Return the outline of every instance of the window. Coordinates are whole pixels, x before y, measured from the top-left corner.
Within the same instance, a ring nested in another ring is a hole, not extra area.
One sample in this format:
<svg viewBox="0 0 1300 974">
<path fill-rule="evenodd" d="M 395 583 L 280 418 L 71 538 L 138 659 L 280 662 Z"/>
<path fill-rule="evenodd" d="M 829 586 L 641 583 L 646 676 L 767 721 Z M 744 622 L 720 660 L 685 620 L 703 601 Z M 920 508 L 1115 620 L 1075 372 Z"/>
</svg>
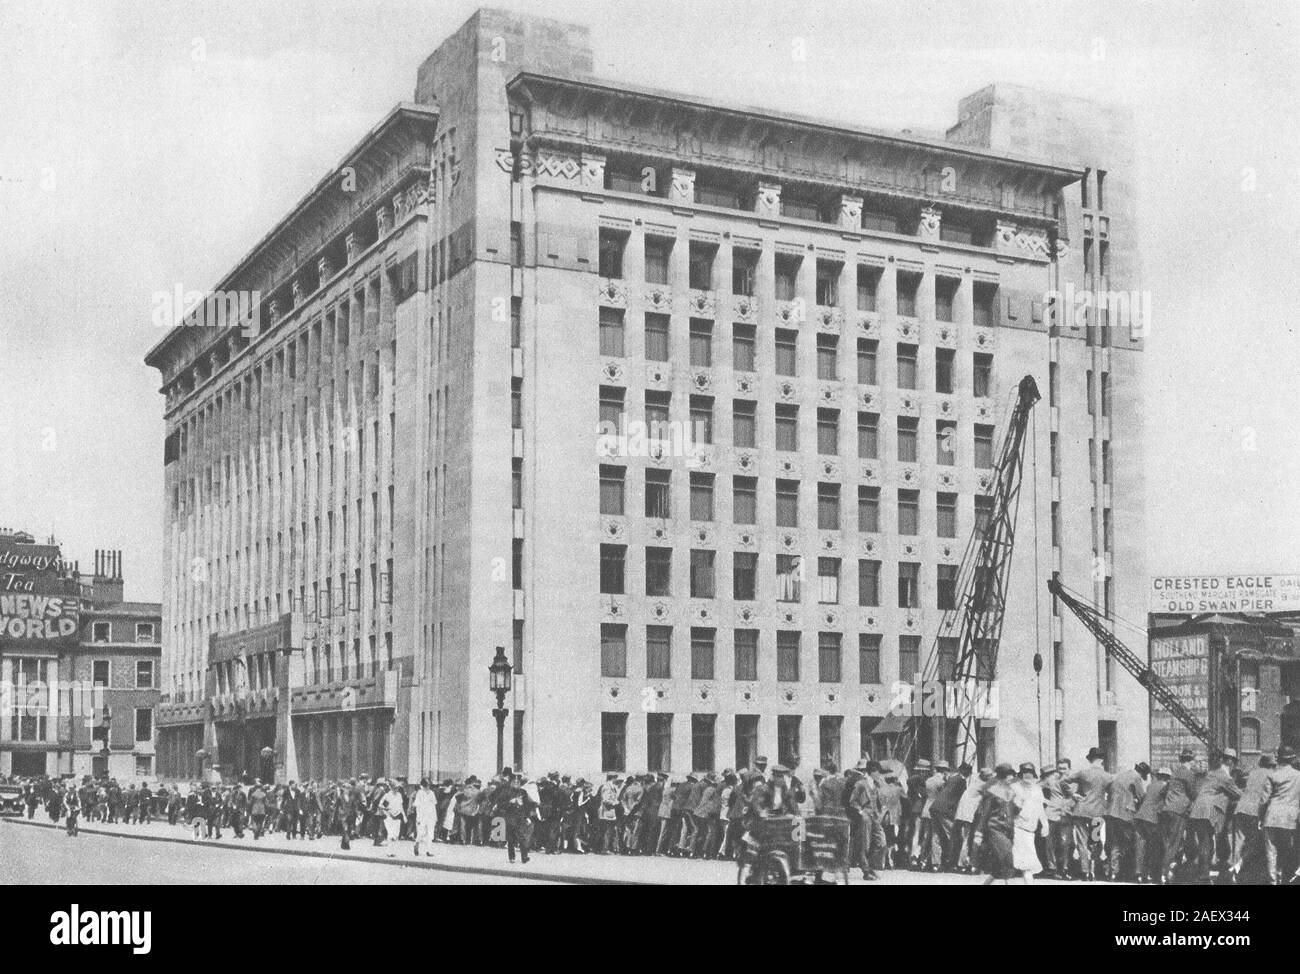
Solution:
<svg viewBox="0 0 1300 974">
<path fill-rule="evenodd" d="M 511 233 L 510 243 L 511 265 L 516 268 L 524 266 L 524 248 L 522 223 L 513 220 L 510 227 Z M 363 314 L 359 319 L 364 327 L 365 318 Z"/>
<path fill-rule="evenodd" d="M 617 435 L 624 427 L 624 390 L 618 387 L 600 386 L 599 403 L 600 423 L 603 433 L 607 435 Z"/>
<path fill-rule="evenodd" d="M 1049 364 L 1049 404 L 1054 407 L 1059 406 L 1059 395 L 1058 391 L 1059 383 L 1059 367 L 1057 363 L 1053 362 Z"/>
<path fill-rule="evenodd" d="M 748 400 L 733 400 L 733 446 L 741 448 L 753 448 L 756 444 L 756 403 Z"/>
<path fill-rule="evenodd" d="M 714 517 L 714 475 L 709 473 L 690 472 L 690 518 L 695 521 L 712 521 Z"/>
<path fill-rule="evenodd" d="M 646 644 L 647 656 L 646 666 L 647 679 L 671 679 L 671 627 L 663 626 L 647 626 Z"/>
<path fill-rule="evenodd" d="M 795 376 L 797 372 L 797 332 L 785 329 L 777 329 L 775 333 L 775 371 L 777 375 L 788 376 Z"/>
<path fill-rule="evenodd" d="M 817 416 L 817 431 L 818 453 L 824 455 L 838 455 L 839 411 L 834 409 L 818 409 Z"/>
<path fill-rule="evenodd" d="M 777 717 L 778 743 L 778 761 L 787 767 L 794 768 L 799 766 L 800 760 L 800 739 L 801 717 L 797 715 L 790 715 L 782 714 Z"/>
<path fill-rule="evenodd" d="M 515 510 L 522 510 L 522 458 L 512 458 L 512 508 Z M 391 584 L 391 571 L 389 577 Z"/>
<path fill-rule="evenodd" d="M 1256 753 L 1260 752 L 1260 725 L 1258 720 L 1254 718 L 1242 718 L 1240 724 L 1240 752 Z"/>
<path fill-rule="evenodd" d="M 994 323 L 994 312 L 998 290 L 997 285 L 989 282 L 975 281 L 973 287 L 973 325 L 981 327 L 991 327 Z"/>
<path fill-rule="evenodd" d="M 1100 211 L 1105 210 L 1104 194 L 1104 190 L 1106 171 L 1098 169 L 1096 175 L 1096 208 Z"/>
<path fill-rule="evenodd" d="M 957 538 L 957 494 L 940 492 L 936 498 L 936 533 L 939 538 Z"/>
<path fill-rule="evenodd" d="M 838 335 L 818 334 L 816 339 L 817 361 L 817 377 L 822 380 L 838 380 Z"/>
<path fill-rule="evenodd" d="M 881 684 L 881 645 L 882 637 L 878 634 L 860 633 L 859 638 L 859 683 L 864 684 Z"/>
<path fill-rule="evenodd" d="M 1111 399 L 1111 386 L 1110 377 L 1108 372 L 1102 372 L 1100 375 L 1100 399 L 1102 416 L 1107 417 L 1111 415 L 1112 400 Z"/>
<path fill-rule="evenodd" d="M 524 640 L 524 620 L 514 619 L 512 627 L 512 657 L 513 673 L 518 675 L 523 673 L 524 652 L 523 648 Z M 392 664 L 392 656 L 391 633 L 386 633 L 385 664 L 390 669 Z"/>
<path fill-rule="evenodd" d="M 818 601 L 822 604 L 838 604 L 839 600 L 840 559 L 831 557 L 818 557 L 818 576 L 819 588 Z"/>
<path fill-rule="evenodd" d="M 136 777 L 141 778 L 153 777 L 153 755 L 135 755 L 134 765 Z"/>
<path fill-rule="evenodd" d="M 921 275 L 907 272 L 898 272 L 897 277 L 897 298 L 896 311 L 899 316 L 912 317 L 917 316 L 917 294 L 921 281 Z"/>
<path fill-rule="evenodd" d="M 1111 475 L 1112 471 L 1111 458 L 1111 443 L 1107 440 L 1103 440 L 1101 444 L 1101 458 L 1102 480 L 1103 484 L 1107 484 L 1111 483 Z"/>
<path fill-rule="evenodd" d="M 920 674 L 920 636 L 910 635 L 899 636 L 898 680 L 905 682 L 919 681 Z"/>
<path fill-rule="evenodd" d="M 522 590 L 523 560 L 523 539 L 514 539 L 512 546 L 512 583 L 514 590 Z M 343 598 L 343 576 L 340 576 L 339 597 Z"/>
<path fill-rule="evenodd" d="M 982 469 L 989 469 L 993 467 L 993 446 L 994 426 L 976 424 L 974 428 L 974 462 L 976 467 Z"/>
<path fill-rule="evenodd" d="M 733 599 L 737 601 L 753 601 L 756 597 L 757 573 L 757 566 L 758 554 L 753 552 L 733 552 Z"/>
<path fill-rule="evenodd" d="M 689 409 L 692 427 L 692 432 L 695 443 L 707 445 L 713 443 L 713 410 L 714 400 L 712 396 L 691 395 L 689 401 Z"/>
<path fill-rule="evenodd" d="M 753 477 L 734 476 L 733 481 L 733 521 L 737 524 L 756 524 L 756 509 L 757 479 Z"/>
<path fill-rule="evenodd" d="M 92 641 L 96 643 L 106 643 L 110 642 L 110 622 L 94 622 L 92 628 Z"/>
<path fill-rule="evenodd" d="M 857 309 L 861 311 L 877 311 L 877 290 L 881 271 L 877 268 L 859 265 L 856 271 Z"/>
<path fill-rule="evenodd" d="M 880 578 L 881 564 L 878 560 L 860 559 L 858 563 L 858 605 L 864 607 L 878 607 L 880 603 Z"/>
<path fill-rule="evenodd" d="M 691 715 L 692 739 L 692 769 L 697 772 L 713 772 L 715 765 L 715 738 L 716 714 L 697 714 Z"/>
<path fill-rule="evenodd" d="M 954 389 L 954 359 L 955 353 L 952 349 L 938 348 L 935 352 L 935 392 L 943 394 L 951 394 Z"/>
<path fill-rule="evenodd" d="M 666 440 L 671 441 L 670 415 L 671 393 L 663 391 L 647 390 L 645 394 L 645 420 L 647 437 L 652 440 Z"/>
<path fill-rule="evenodd" d="M 899 233 L 899 221 L 896 215 L 888 213 L 863 209 L 862 224 L 864 229 L 882 232 Z"/>
<path fill-rule="evenodd" d="M 795 299 L 797 292 L 797 280 L 801 259 L 797 256 L 782 254 L 777 254 L 775 260 L 775 298 L 779 301 L 791 301 Z"/>
<path fill-rule="evenodd" d="M 647 547 L 645 551 L 646 575 L 646 595 L 651 596 L 666 596 L 671 595 L 671 548 Z"/>
<path fill-rule="evenodd" d="M 1104 551 L 1109 552 L 1113 551 L 1113 521 L 1111 509 L 1107 508 L 1103 510 L 1103 537 Z"/>
<path fill-rule="evenodd" d="M 623 515 L 625 511 L 625 478 L 626 468 L 620 466 L 602 465 L 600 467 L 600 513 L 607 515 Z"/>
<path fill-rule="evenodd" d="M 626 770 L 626 735 L 627 713 L 601 713 L 602 772 L 621 772 Z"/>
<path fill-rule="evenodd" d="M 860 485 L 858 489 L 858 531 L 866 533 L 879 533 L 879 487 Z"/>
<path fill-rule="evenodd" d="M 875 413 L 858 412 L 858 458 L 863 459 L 879 459 L 879 415 Z"/>
<path fill-rule="evenodd" d="M 669 330 L 669 317 L 661 314 L 647 313 L 645 317 L 645 358 L 650 361 L 668 362 L 670 349 Z"/>
<path fill-rule="evenodd" d="M 673 244 L 671 240 L 665 238 L 647 237 L 645 243 L 645 281 L 650 284 L 665 285 L 669 284 L 669 276 L 670 258 Z"/>
<path fill-rule="evenodd" d="M 777 636 L 777 677 L 779 682 L 798 682 L 800 670 L 800 633 L 796 631 L 778 631 Z"/>
<path fill-rule="evenodd" d="M 649 712 L 646 716 L 647 738 L 647 765 L 649 771 L 671 771 L 672 714 Z"/>
<path fill-rule="evenodd" d="M 898 461 L 903 462 L 916 462 L 918 458 L 917 440 L 918 436 L 918 419 L 914 417 L 900 416 L 897 420 L 897 445 Z"/>
<path fill-rule="evenodd" d="M 796 555 L 785 555 L 777 554 L 776 559 L 778 601 L 785 602 L 801 602 L 801 588 L 802 568 L 801 557 Z"/>
<path fill-rule="evenodd" d="M 715 552 L 711 550 L 692 549 L 690 553 L 690 594 L 692 598 L 711 599 L 716 597 L 715 578 Z"/>
<path fill-rule="evenodd" d="M 898 534 L 908 536 L 916 536 L 919 532 L 919 492 L 915 490 L 899 489 L 898 494 Z"/>
<path fill-rule="evenodd" d="M 758 630 L 735 630 L 733 636 L 735 681 L 756 681 L 758 677 Z"/>
<path fill-rule="evenodd" d="M 625 355 L 624 333 L 624 310 L 601 307 L 599 313 L 599 326 L 600 352 L 601 356 L 620 357 Z"/>
<path fill-rule="evenodd" d="M 832 632 L 820 632 L 818 638 L 818 661 L 819 683 L 838 683 L 842 681 L 841 634 Z"/>
<path fill-rule="evenodd" d="M 511 406 L 511 420 L 512 428 L 517 430 L 523 428 L 522 419 L 522 379 L 517 377 L 512 379 Z"/>
<path fill-rule="evenodd" d="M 708 320 L 692 318 L 689 325 L 690 343 L 689 349 L 690 355 L 690 364 L 695 367 L 712 367 L 712 352 L 713 322 Z"/>
<path fill-rule="evenodd" d="M 645 516 L 655 518 L 666 519 L 671 516 L 670 496 L 670 482 L 671 472 L 665 470 L 647 469 L 645 473 Z"/>
<path fill-rule="evenodd" d="M 919 563 L 900 562 L 898 569 L 898 608 L 919 608 Z"/>
<path fill-rule="evenodd" d="M 110 662 L 107 660 L 94 660 L 92 663 L 92 686 L 108 688 L 110 684 Z"/>
<path fill-rule="evenodd" d="M 733 369 L 737 371 L 752 372 L 756 370 L 755 359 L 755 329 L 754 325 L 737 324 L 733 326 Z"/>
<path fill-rule="evenodd" d="M 713 270 L 716 247 L 705 243 L 693 241 L 689 244 L 689 285 L 691 289 L 708 291 L 713 290 Z"/>
<path fill-rule="evenodd" d="M 857 380 L 859 384 L 874 385 L 878 383 L 878 342 L 873 339 L 859 338 L 857 345 Z"/>
<path fill-rule="evenodd" d="M 608 624 L 601 624 L 600 630 L 601 640 L 601 676 L 611 678 L 625 678 L 627 674 L 627 629 L 626 625 Z"/>
<path fill-rule="evenodd" d="M 955 465 L 956 424 L 952 421 L 944 420 L 937 420 L 936 425 L 936 464 L 943 466 L 951 466 Z"/>
<path fill-rule="evenodd" d="M 1086 410 L 1088 415 L 1095 415 L 1094 401 L 1095 395 L 1095 387 L 1094 372 L 1091 370 L 1086 370 Z"/>
<path fill-rule="evenodd" d="M 917 390 L 917 346 L 910 344 L 899 344 L 896 351 L 898 376 L 897 383 L 899 389 Z"/>
<path fill-rule="evenodd" d="M 755 760 L 758 755 L 758 715 L 744 714 L 737 714 L 735 720 L 736 757 L 735 764 L 736 768 L 752 768 Z"/>
<path fill-rule="evenodd" d="M 602 278 L 621 279 L 623 275 L 623 259 L 627 241 L 627 235 L 602 227 L 599 231 L 599 273 Z"/>
<path fill-rule="evenodd" d="M 692 627 L 691 632 L 691 678 L 697 680 L 714 680 L 715 662 L 715 630 L 711 628 L 700 628 Z"/>
<path fill-rule="evenodd" d="M 954 300 L 959 282 L 950 278 L 936 277 L 934 282 L 935 300 L 935 319 L 942 322 L 954 322 Z"/>
<path fill-rule="evenodd" d="M 156 641 L 156 631 L 155 624 L 150 622 L 141 622 L 136 624 L 135 631 L 135 641 L 138 643 L 152 643 Z"/>
<path fill-rule="evenodd" d="M 624 582 L 626 551 L 626 546 L 619 545 L 601 544 L 600 549 L 600 574 L 601 594 L 625 594 Z"/>
<path fill-rule="evenodd" d="M 937 568 L 937 600 L 936 607 L 940 610 L 952 610 L 956 608 L 956 594 L 958 566 L 949 564 L 939 564 Z"/>
<path fill-rule="evenodd" d="M 781 527 L 798 527 L 798 503 L 799 485 L 797 481 L 777 479 L 776 484 L 776 526 Z"/>
<path fill-rule="evenodd" d="M 816 268 L 816 305 L 833 307 L 839 305 L 839 282 L 841 265 L 832 261 L 818 260 Z"/>
<path fill-rule="evenodd" d="M 775 407 L 775 415 L 776 449 L 793 452 L 798 450 L 798 405 L 778 403 Z"/>
<path fill-rule="evenodd" d="M 945 682 L 953 680 L 956 674 L 958 658 L 959 640 L 953 637 L 939 637 L 937 642 L 938 662 L 938 679 Z"/>
<path fill-rule="evenodd" d="M 838 530 L 840 526 L 840 485 L 831 483 L 819 483 L 818 488 L 818 528 L 825 530 Z"/>
<path fill-rule="evenodd" d="M 155 672 L 154 661 L 150 660 L 137 660 L 136 665 L 136 689 L 154 689 L 154 673 Z"/>
<path fill-rule="evenodd" d="M 134 739 L 136 743 L 147 743 L 153 740 L 153 710 L 149 708 L 136 708 L 134 712 Z"/>
<path fill-rule="evenodd" d="M 755 292 L 755 273 L 758 260 L 758 253 L 752 250 L 737 248 L 733 250 L 732 279 L 732 294 L 752 297 Z"/>
</svg>

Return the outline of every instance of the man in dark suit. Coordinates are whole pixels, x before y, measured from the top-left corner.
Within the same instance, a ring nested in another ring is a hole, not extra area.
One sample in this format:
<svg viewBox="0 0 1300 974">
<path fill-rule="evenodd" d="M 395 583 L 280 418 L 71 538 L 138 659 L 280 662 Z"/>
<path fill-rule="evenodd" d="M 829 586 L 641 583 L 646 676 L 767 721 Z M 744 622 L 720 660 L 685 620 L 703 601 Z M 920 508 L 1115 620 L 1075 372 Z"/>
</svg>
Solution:
<svg viewBox="0 0 1300 974">
<path fill-rule="evenodd" d="M 1237 802 L 1232 818 L 1231 843 L 1228 871 L 1229 880 L 1235 884 L 1239 881 L 1246 860 L 1262 852 L 1260 817 L 1268 786 L 1268 775 L 1276 766 L 1274 759 L 1266 754 L 1260 757 L 1257 767 L 1249 771 L 1241 798 Z"/>
<path fill-rule="evenodd" d="M 1179 756 L 1179 766 L 1173 770 L 1165 794 L 1160 816 L 1160 827 L 1163 849 L 1161 884 L 1172 882 L 1174 869 L 1181 859 L 1188 818 L 1197 792 L 1197 777 L 1192 767 L 1193 751 L 1185 750 Z"/>
<path fill-rule="evenodd" d="M 950 871 L 954 868 L 958 847 L 954 840 L 954 824 L 958 805 L 974 770 L 969 763 L 962 763 L 955 774 L 949 775 L 939 788 L 930 809 L 933 852 L 931 858 L 933 871 Z M 935 766 L 945 765 L 942 769 L 946 771 L 946 761 Z"/>
<path fill-rule="evenodd" d="M 1095 820 L 1105 818 L 1107 806 L 1107 793 L 1113 776 L 1106 771 L 1104 765 L 1105 753 L 1098 747 L 1092 747 L 1087 754 L 1088 764 L 1063 778 L 1063 784 L 1073 790 L 1073 800 L 1069 814 L 1075 846 L 1078 852 L 1081 877 L 1088 880 L 1095 879 L 1093 860 L 1093 824 Z"/>
<path fill-rule="evenodd" d="M 1269 773 L 1263 813 L 1263 825 L 1270 885 L 1282 885 L 1282 866 L 1290 860 L 1295 843 L 1297 822 L 1300 817 L 1300 771 L 1294 766 L 1297 760 L 1295 750 L 1289 746 L 1283 746 L 1277 752 L 1277 767 Z"/>
<path fill-rule="evenodd" d="M 1145 762 L 1140 762 L 1132 769 L 1117 773 L 1109 785 L 1105 818 L 1108 877 L 1112 882 L 1119 879 L 1126 863 L 1135 863 L 1135 815 L 1145 794 L 1150 768 Z"/>
</svg>

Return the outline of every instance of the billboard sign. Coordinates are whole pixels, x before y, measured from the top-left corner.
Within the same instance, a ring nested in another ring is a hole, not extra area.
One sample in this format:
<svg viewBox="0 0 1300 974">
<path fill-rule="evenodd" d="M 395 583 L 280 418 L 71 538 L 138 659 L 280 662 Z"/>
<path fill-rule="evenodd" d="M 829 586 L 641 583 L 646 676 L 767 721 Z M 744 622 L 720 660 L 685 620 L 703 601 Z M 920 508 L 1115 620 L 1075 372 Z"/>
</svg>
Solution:
<svg viewBox="0 0 1300 974">
<path fill-rule="evenodd" d="M 1152 614 L 1187 614 L 1300 611 L 1300 574 L 1260 574 L 1156 576 L 1152 578 L 1148 608 Z"/>
<path fill-rule="evenodd" d="M 1150 641 L 1150 665 L 1152 670 L 1190 712 L 1208 727 L 1210 723 L 1209 693 L 1210 655 L 1208 634 L 1154 637 Z M 1151 765 L 1153 769 L 1163 766 L 1174 767 L 1178 762 L 1178 755 L 1185 747 L 1203 755 L 1206 747 L 1188 729 L 1153 698 L 1150 698 L 1150 735 Z"/>
<path fill-rule="evenodd" d="M 30 544 L 7 538 L 0 540 L 0 648 L 8 650 L 17 648 L 55 651 L 78 640 L 80 602 L 64 575 L 60 550 L 57 546 Z"/>
</svg>

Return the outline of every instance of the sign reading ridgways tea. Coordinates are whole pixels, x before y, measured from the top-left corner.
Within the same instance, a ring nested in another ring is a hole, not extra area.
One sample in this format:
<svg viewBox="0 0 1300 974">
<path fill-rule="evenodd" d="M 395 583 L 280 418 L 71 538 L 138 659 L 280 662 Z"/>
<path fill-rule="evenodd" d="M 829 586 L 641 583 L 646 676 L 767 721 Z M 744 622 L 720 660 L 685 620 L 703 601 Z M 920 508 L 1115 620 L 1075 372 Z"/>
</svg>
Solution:
<svg viewBox="0 0 1300 974">
<path fill-rule="evenodd" d="M 3 539 L 0 543 L 0 643 L 46 644 L 57 641 L 75 641 L 77 637 L 80 602 L 68 589 L 60 574 L 61 554 L 58 546 L 27 544 Z"/>
</svg>

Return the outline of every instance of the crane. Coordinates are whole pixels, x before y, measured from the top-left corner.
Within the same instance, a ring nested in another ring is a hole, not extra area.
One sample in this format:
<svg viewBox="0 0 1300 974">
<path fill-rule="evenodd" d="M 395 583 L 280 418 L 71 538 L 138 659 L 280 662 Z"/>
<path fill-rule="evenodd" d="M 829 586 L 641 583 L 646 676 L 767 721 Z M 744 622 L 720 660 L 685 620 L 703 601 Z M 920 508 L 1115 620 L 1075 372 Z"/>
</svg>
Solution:
<svg viewBox="0 0 1300 974">
<path fill-rule="evenodd" d="M 939 632 L 950 631 L 955 613 L 961 613 L 958 646 L 952 674 L 945 680 L 956 688 L 974 688 L 993 679 L 1005 611 L 1008 575 L 1013 548 L 1027 429 L 1032 408 L 1041 399 L 1034 377 L 1027 375 L 1018 382 L 1016 402 L 1008 422 L 987 495 L 992 502 L 986 524 L 975 526 L 958 574 L 958 590 L 953 609 L 947 611 Z M 945 717 L 957 721 L 957 746 L 963 762 L 976 750 L 980 709 L 966 703 L 952 706 L 952 694 L 944 693 Z M 913 719 L 904 724 L 894 749 L 895 757 L 906 762 L 914 749 L 920 721 Z M 928 683 L 939 675 L 939 644 L 937 636 L 922 675 Z"/>
<path fill-rule="evenodd" d="M 1103 616 L 1096 608 L 1080 601 L 1067 592 L 1057 578 L 1051 576 L 1047 583 L 1048 591 L 1072 612 L 1102 645 L 1107 654 L 1118 661 L 1152 697 L 1182 724 L 1214 754 L 1220 749 L 1210 729 L 1182 703 L 1178 697 L 1145 662 L 1110 631 Z"/>
</svg>

